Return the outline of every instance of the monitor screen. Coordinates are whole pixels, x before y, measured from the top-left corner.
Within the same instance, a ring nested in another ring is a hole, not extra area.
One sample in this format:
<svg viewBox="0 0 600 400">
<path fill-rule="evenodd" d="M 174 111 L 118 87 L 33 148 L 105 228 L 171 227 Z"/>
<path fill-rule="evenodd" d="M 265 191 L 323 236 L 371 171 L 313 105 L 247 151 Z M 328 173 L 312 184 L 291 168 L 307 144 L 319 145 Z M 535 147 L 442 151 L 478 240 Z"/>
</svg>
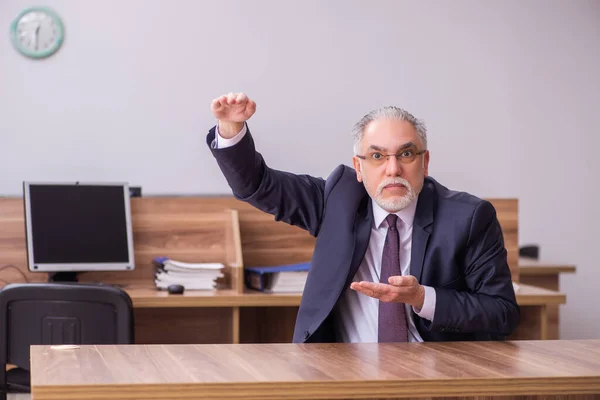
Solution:
<svg viewBox="0 0 600 400">
<path fill-rule="evenodd" d="M 134 270 L 134 262 L 129 189 L 128 184 L 42 183 L 24 182 L 24 198 L 28 262 L 30 270 L 51 272 L 64 271 Z"/>
</svg>

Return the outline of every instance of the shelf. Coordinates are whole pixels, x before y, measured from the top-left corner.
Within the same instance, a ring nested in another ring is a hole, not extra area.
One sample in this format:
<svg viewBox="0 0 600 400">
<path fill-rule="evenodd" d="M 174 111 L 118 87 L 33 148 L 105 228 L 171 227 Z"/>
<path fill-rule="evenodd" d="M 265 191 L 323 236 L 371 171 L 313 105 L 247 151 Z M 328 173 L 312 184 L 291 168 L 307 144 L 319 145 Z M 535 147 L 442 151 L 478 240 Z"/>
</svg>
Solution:
<svg viewBox="0 0 600 400">
<path fill-rule="evenodd" d="M 574 265 L 557 263 L 551 263 L 524 258 L 519 258 L 519 273 L 521 276 L 544 275 L 553 275 L 561 273 L 576 273 L 576 268 Z"/>
<path fill-rule="evenodd" d="M 271 294 L 245 289 L 243 293 L 238 293 L 234 290 L 188 291 L 180 295 L 170 294 L 163 290 L 159 290 L 150 284 L 129 284 L 124 289 L 131 298 L 135 308 L 169 308 L 192 307 L 290 307 L 299 306 L 302 294 Z M 546 305 L 565 304 L 566 296 L 562 293 L 520 283 L 516 296 L 519 305 Z"/>
<path fill-rule="evenodd" d="M 134 308 L 170 308 L 193 307 L 274 307 L 297 306 L 300 304 L 301 294 L 272 294 L 262 293 L 257 291 L 247 290 L 240 294 L 233 290 L 217 290 L 205 291 L 199 290 L 193 291 L 189 290 L 180 295 L 170 294 L 166 291 L 156 289 L 153 285 L 131 284 L 123 288 L 129 295 L 133 302 Z"/>
<path fill-rule="evenodd" d="M 560 292 L 554 291 L 520 283 L 519 285 L 519 289 L 516 293 L 517 302 L 520 306 L 553 305 L 562 304 L 566 303 L 566 295 Z"/>
</svg>

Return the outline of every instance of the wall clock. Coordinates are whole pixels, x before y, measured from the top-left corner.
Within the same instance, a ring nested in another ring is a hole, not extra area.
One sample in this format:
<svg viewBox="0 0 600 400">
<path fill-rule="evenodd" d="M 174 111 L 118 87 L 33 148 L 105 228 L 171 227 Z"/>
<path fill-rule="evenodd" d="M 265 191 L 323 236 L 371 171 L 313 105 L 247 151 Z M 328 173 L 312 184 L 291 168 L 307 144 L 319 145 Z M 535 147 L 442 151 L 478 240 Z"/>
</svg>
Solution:
<svg viewBox="0 0 600 400">
<path fill-rule="evenodd" d="M 10 30 L 12 43 L 17 50 L 22 54 L 28 57 L 37 59 L 48 57 L 55 53 L 62 45 L 64 37 L 64 26 L 59 16 L 54 12 L 48 8 L 42 7 L 24 9 L 12 22 Z"/>
</svg>

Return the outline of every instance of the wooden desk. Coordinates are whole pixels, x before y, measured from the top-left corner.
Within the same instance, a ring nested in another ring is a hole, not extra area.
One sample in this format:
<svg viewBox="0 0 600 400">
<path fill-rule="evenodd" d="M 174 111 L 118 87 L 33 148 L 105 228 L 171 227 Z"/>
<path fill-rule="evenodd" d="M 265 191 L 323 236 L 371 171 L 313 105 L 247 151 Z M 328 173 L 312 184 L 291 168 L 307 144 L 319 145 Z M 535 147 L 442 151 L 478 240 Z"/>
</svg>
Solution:
<svg viewBox="0 0 600 400">
<path fill-rule="evenodd" d="M 188 291 L 181 295 L 171 295 L 164 291 L 157 290 L 150 284 L 140 283 L 132 283 L 124 288 L 132 299 L 137 315 L 142 315 L 144 320 L 161 320 L 168 325 L 169 318 L 175 317 L 180 321 L 185 314 L 192 317 L 193 309 L 232 308 L 232 323 L 215 330 L 216 334 L 222 338 L 224 334 L 233 338 L 232 343 L 257 342 L 291 342 L 296 315 L 301 298 L 301 294 L 267 294 L 245 289 L 241 294 L 233 290 L 211 291 Z M 548 339 L 548 308 L 566 302 L 566 296 L 561 293 L 524 284 L 520 284 L 516 297 L 521 309 L 521 325 L 510 339 Z M 192 322 L 187 326 L 190 343 L 199 343 L 193 340 L 193 330 L 207 328 L 198 321 Z M 136 343 L 156 343 L 156 337 L 146 339 L 144 335 L 149 333 L 136 329 Z M 218 319 L 218 310 L 209 315 Z M 271 329 L 262 328 L 263 323 L 269 325 Z"/>
<path fill-rule="evenodd" d="M 527 399 L 550 398 L 567 395 L 571 399 L 600 397 L 600 340 L 576 341 L 457 342 L 451 343 L 367 344 L 303 344 L 189 345 L 86 346 L 73 349 L 58 349 L 51 346 L 31 346 L 31 377 L 32 395 L 35 400 L 140 399 L 340 399 L 405 398 L 424 397 L 437 398 L 453 396 L 472 398 L 479 396 L 501 396 L 505 400 L 527 395 Z"/>
<path fill-rule="evenodd" d="M 570 264 L 545 262 L 532 259 L 520 258 L 519 263 L 520 276 L 557 276 L 561 273 L 576 273 L 576 267 Z M 548 288 L 552 290 L 558 290 L 558 286 Z M 538 284 L 537 286 L 543 286 Z"/>
<path fill-rule="evenodd" d="M 518 291 L 516 293 L 517 303 L 519 304 L 521 313 L 521 320 L 517 329 L 510 338 L 511 340 L 522 339 L 539 339 L 544 340 L 551 339 L 550 334 L 550 327 L 551 323 L 550 316 L 550 309 L 566 302 L 566 296 L 562 293 L 521 283 L 520 282 Z"/>
<path fill-rule="evenodd" d="M 181 295 L 170 295 L 165 291 L 161 291 L 148 284 L 131 284 L 124 288 L 131 298 L 135 308 L 169 308 L 192 307 L 248 307 L 259 306 L 266 307 L 299 306 L 302 294 L 271 294 L 245 289 L 243 293 L 238 293 L 234 290 L 188 291 Z M 516 295 L 518 304 L 522 306 L 541 306 L 563 304 L 566 300 L 566 296 L 562 293 L 524 284 L 519 284 L 519 289 Z"/>
<path fill-rule="evenodd" d="M 574 265 L 548 262 L 524 258 L 519 258 L 520 281 L 527 284 L 555 291 L 560 291 L 560 274 L 567 273 L 576 273 L 576 268 Z M 558 305 L 553 305 L 548 307 L 548 339 L 559 339 L 560 310 Z"/>
<path fill-rule="evenodd" d="M 299 306 L 301 298 L 301 294 L 268 294 L 246 289 L 242 293 L 232 290 L 187 291 L 180 295 L 171 295 L 165 291 L 159 291 L 154 286 L 146 284 L 133 284 L 124 288 L 131 298 L 135 308 L 164 308 L 215 307 L 276 307 Z"/>
</svg>

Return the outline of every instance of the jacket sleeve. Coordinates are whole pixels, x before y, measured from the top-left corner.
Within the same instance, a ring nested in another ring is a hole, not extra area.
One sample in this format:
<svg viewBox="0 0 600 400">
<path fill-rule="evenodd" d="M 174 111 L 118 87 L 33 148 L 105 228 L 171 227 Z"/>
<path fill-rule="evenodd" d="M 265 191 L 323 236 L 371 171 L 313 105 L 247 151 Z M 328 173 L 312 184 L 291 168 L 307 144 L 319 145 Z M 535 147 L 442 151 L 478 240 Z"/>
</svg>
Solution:
<svg viewBox="0 0 600 400">
<path fill-rule="evenodd" d="M 307 175 L 299 175 L 270 168 L 265 162 L 261 154 L 256 151 L 253 139 L 249 130 L 239 143 L 223 149 L 216 149 L 211 146 L 215 137 L 215 127 L 213 127 L 207 137 L 207 143 L 234 196 L 238 199 L 274 216 L 275 220 L 285 222 L 307 230 L 311 235 L 316 236 L 321 222 L 324 206 L 324 200 L 325 180 Z"/>
<path fill-rule="evenodd" d="M 508 336 L 515 330 L 519 322 L 520 314 L 507 261 L 507 254 L 500 225 L 497 219 L 494 207 L 488 201 L 484 201 L 476 207 L 472 218 L 465 259 L 465 271 L 466 291 L 447 288 L 436 288 L 436 308 L 431 329 L 448 332 L 477 332 Z"/>
</svg>

